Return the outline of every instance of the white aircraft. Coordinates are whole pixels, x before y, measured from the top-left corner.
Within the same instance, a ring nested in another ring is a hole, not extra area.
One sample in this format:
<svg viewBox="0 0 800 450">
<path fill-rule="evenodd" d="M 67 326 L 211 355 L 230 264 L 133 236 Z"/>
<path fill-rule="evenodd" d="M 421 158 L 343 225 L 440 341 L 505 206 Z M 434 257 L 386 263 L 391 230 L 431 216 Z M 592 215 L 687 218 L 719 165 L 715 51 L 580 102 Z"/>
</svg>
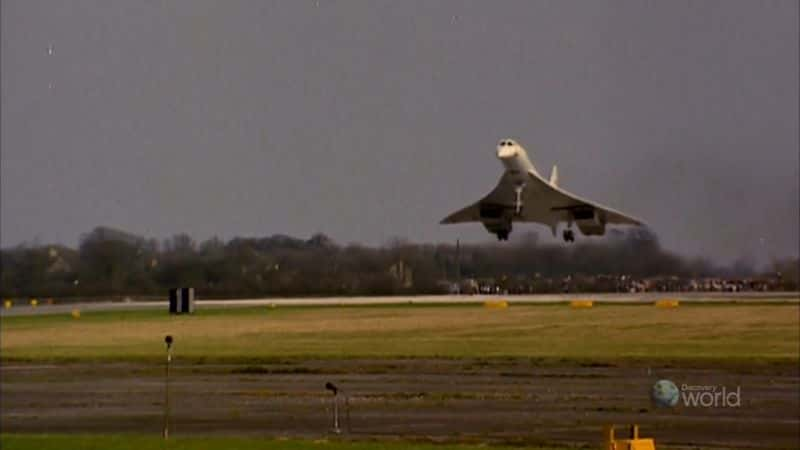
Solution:
<svg viewBox="0 0 800 450">
<path fill-rule="evenodd" d="M 447 224 L 470 222 L 481 222 L 490 233 L 496 234 L 499 240 L 507 240 L 512 228 L 512 222 L 535 222 L 549 226 L 556 237 L 559 222 L 565 222 L 568 227 L 562 231 L 564 242 L 573 242 L 575 238 L 572 226 L 574 222 L 584 235 L 603 235 L 607 224 L 614 224 L 644 226 L 643 222 L 635 218 L 567 192 L 558 186 L 558 170 L 554 165 L 549 181 L 541 176 L 530 161 L 524 148 L 512 139 L 503 139 L 498 143 L 497 154 L 505 169 L 497 186 L 481 200 L 446 217 L 440 223 Z"/>
</svg>

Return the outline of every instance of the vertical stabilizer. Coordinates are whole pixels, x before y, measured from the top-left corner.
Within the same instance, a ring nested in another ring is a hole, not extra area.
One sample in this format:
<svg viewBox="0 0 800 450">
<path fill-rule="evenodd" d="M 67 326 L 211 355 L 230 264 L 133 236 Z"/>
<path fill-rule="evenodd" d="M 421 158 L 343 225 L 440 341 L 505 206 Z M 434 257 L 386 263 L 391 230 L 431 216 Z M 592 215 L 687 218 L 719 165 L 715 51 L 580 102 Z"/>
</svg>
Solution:
<svg viewBox="0 0 800 450">
<path fill-rule="evenodd" d="M 558 172 L 557 167 L 558 166 L 554 165 L 551 173 L 549 182 L 554 187 L 558 185 Z"/>
</svg>

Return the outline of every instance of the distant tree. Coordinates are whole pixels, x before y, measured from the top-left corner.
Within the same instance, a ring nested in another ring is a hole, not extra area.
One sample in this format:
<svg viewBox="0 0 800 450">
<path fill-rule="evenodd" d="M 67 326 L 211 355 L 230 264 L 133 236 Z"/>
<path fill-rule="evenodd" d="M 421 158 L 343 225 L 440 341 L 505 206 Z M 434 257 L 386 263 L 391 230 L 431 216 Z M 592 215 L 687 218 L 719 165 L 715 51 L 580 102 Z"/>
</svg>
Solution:
<svg viewBox="0 0 800 450">
<path fill-rule="evenodd" d="M 5 296 L 60 295 L 111 295 L 162 294 L 170 287 L 193 286 L 205 297 L 428 294 L 446 291 L 449 283 L 471 279 L 512 292 L 559 292 L 568 278 L 571 289 L 613 291 L 630 288 L 631 279 L 654 277 L 745 277 L 757 275 L 751 260 L 743 259 L 727 267 L 719 267 L 702 258 L 684 258 L 663 249 L 654 234 L 647 230 L 611 230 L 604 239 L 584 240 L 570 246 L 542 242 L 536 233 L 528 233 L 509 243 L 463 244 L 457 252 L 454 244 L 417 244 L 401 238 L 392 238 L 384 246 L 372 247 L 355 244 L 340 246 L 323 233 L 317 233 L 305 240 L 283 235 L 249 238 L 235 238 L 226 242 L 215 237 L 198 244 L 186 233 L 176 234 L 159 245 L 157 241 L 108 227 L 98 227 L 83 235 L 77 251 L 62 246 L 26 245 L 0 251 L 0 289 Z M 770 273 L 761 276 L 779 280 L 771 283 L 789 289 L 797 289 L 798 262 L 797 258 L 787 261 L 776 262 Z"/>
<path fill-rule="evenodd" d="M 134 272 L 138 272 L 143 264 L 140 251 L 136 246 L 123 241 L 113 240 L 85 239 L 80 245 L 80 254 L 81 265 L 79 279 L 83 282 L 84 289 L 89 290 L 91 294 L 109 293 L 114 294 L 119 294 L 123 292 Z"/>
<path fill-rule="evenodd" d="M 788 259 L 776 261 L 773 265 L 773 273 L 768 274 L 768 276 L 778 278 L 782 288 L 786 290 L 797 290 L 800 286 L 800 258 L 794 258 L 792 259 Z"/>
</svg>

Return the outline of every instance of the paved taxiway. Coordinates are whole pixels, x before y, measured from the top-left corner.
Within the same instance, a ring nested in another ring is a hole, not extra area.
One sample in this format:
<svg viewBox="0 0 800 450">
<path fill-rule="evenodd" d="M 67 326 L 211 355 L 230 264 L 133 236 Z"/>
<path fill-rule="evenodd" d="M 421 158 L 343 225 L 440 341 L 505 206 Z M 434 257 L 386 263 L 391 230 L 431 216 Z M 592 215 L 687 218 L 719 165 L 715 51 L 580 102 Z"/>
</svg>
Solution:
<svg viewBox="0 0 800 450">
<path fill-rule="evenodd" d="M 800 304 L 800 293 L 796 292 L 698 293 L 663 293 L 649 292 L 629 294 L 593 294 L 587 293 L 520 295 L 473 295 L 405 296 L 361 297 L 280 298 L 205 300 L 197 300 L 197 308 L 211 307 L 217 308 L 226 307 L 281 306 L 335 306 L 433 304 L 481 303 L 490 300 L 504 300 L 510 303 L 551 304 L 568 302 L 575 299 L 590 299 L 597 303 L 620 304 L 644 304 L 667 298 L 687 303 L 791 303 Z M 8 309 L 0 310 L 0 316 L 14 316 L 69 313 L 74 309 L 78 309 L 82 312 L 138 310 L 167 308 L 167 299 L 159 301 L 125 301 L 63 302 L 57 301 L 50 305 L 46 304 L 33 307 L 29 305 L 16 305 Z"/>
<path fill-rule="evenodd" d="M 538 364 L 535 359 L 428 359 L 350 360 L 289 360 L 268 364 L 187 364 L 178 359 L 173 366 L 172 426 L 176 435 L 204 435 L 210 432 L 233 435 L 326 437 L 331 424 L 331 395 L 323 386 L 331 380 L 345 391 L 349 400 L 341 413 L 345 435 L 366 439 L 431 439 L 439 441 L 478 441 L 521 445 L 548 442 L 569 445 L 599 445 L 603 425 L 637 423 L 660 443 L 684 447 L 739 448 L 797 448 L 799 369 L 791 363 L 764 365 L 741 363 L 685 367 L 661 361 L 596 365 Z M 163 419 L 163 373 L 160 365 L 141 363 L 81 363 L 44 366 L 12 363 L 1 366 L 3 407 L 0 414 L 5 432 L 159 433 Z M 650 388 L 658 377 L 698 384 L 741 388 L 741 408 L 696 408 L 680 405 L 677 410 L 654 407 L 649 398 Z"/>
</svg>

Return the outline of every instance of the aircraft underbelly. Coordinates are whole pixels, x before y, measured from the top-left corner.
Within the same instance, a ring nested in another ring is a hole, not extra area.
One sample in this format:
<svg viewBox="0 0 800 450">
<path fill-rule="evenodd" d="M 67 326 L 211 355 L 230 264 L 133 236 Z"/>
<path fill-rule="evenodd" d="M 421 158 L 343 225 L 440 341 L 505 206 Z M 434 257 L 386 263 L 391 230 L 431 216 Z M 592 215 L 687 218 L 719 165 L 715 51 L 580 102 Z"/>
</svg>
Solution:
<svg viewBox="0 0 800 450">
<path fill-rule="evenodd" d="M 523 148 L 512 139 L 503 139 L 498 143 L 497 156 L 505 170 L 496 187 L 488 194 L 476 203 L 460 210 L 443 219 L 442 223 L 460 223 L 478 220 L 501 240 L 507 240 L 512 227 L 512 222 L 534 222 L 549 226 L 555 235 L 559 223 L 565 223 L 568 228 L 577 227 L 584 235 L 601 235 L 605 233 L 606 224 L 626 224 L 641 225 L 641 221 L 579 197 L 564 190 L 558 184 L 558 175 L 555 165 L 548 180 L 543 178 L 538 172 Z M 564 235 L 565 242 L 575 240 L 570 229 L 568 234 Z"/>
</svg>

